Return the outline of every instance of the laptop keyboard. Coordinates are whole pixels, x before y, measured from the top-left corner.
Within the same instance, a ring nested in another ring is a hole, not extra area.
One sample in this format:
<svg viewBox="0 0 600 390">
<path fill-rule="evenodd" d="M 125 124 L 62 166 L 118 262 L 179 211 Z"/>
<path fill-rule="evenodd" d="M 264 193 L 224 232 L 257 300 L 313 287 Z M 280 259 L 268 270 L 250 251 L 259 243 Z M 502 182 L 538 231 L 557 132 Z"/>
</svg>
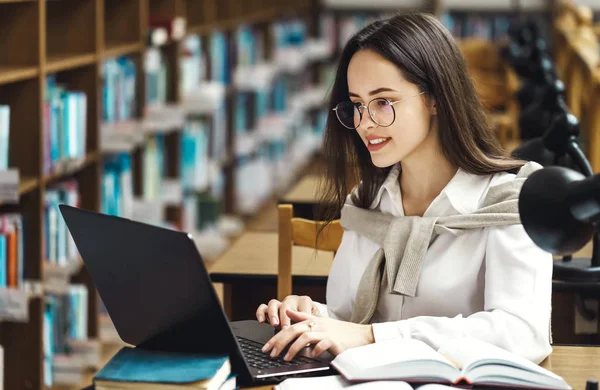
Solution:
<svg viewBox="0 0 600 390">
<path fill-rule="evenodd" d="M 288 362 L 279 357 L 271 358 L 269 354 L 262 352 L 263 345 L 257 342 L 246 339 L 241 337 L 237 337 L 246 361 L 251 367 L 263 370 L 284 367 L 289 367 L 296 366 L 301 364 L 314 363 L 315 360 L 300 356 L 296 356 L 295 358 Z"/>
</svg>

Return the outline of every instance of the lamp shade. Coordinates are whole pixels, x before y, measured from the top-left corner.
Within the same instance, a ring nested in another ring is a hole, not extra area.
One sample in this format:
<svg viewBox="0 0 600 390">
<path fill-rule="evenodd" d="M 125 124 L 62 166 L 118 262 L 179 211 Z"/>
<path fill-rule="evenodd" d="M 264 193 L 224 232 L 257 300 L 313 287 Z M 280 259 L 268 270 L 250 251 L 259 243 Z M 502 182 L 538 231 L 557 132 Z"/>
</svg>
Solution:
<svg viewBox="0 0 600 390">
<path fill-rule="evenodd" d="M 519 199 L 519 211 L 522 223 L 527 233 L 537 246 L 548 252 L 559 255 L 566 255 L 571 254 L 582 248 L 591 239 L 595 229 L 589 218 L 582 218 L 582 215 L 598 215 L 593 212 L 600 208 L 597 203 L 590 202 L 595 198 L 594 186 L 600 177 L 595 176 L 586 179 L 583 174 L 564 167 L 552 166 L 533 173 L 526 181 L 522 187 Z"/>
</svg>

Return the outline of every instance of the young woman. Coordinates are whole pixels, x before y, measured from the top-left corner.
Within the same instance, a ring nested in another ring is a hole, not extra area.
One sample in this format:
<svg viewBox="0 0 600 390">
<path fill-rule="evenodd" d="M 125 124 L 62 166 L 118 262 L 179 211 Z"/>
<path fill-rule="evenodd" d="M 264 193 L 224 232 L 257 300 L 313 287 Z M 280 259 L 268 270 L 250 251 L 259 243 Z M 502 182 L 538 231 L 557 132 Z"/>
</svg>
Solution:
<svg viewBox="0 0 600 390">
<path fill-rule="evenodd" d="M 328 350 L 335 355 L 348 348 L 399 338 L 421 340 L 436 348 L 447 339 L 466 336 L 478 338 L 539 363 L 552 352 L 550 330 L 552 256 L 540 249 L 529 239 L 518 217 L 518 195 L 524 179 L 540 165 L 516 161 L 504 155 L 487 123 L 483 108 L 477 97 L 464 60 L 451 34 L 432 16 L 417 13 L 398 16 L 371 24 L 350 39 L 343 51 L 332 92 L 324 148 L 329 167 L 324 201 L 334 205 L 328 219 L 340 213 L 344 234 L 330 272 L 327 288 L 327 305 L 312 301 L 309 297 L 289 296 L 281 302 L 274 300 L 260 306 L 256 314 L 258 320 L 283 328 L 262 349 L 276 357 L 288 346 L 287 361 L 308 344 L 314 344 L 314 356 Z M 355 171 L 358 185 L 348 196 L 347 178 Z"/>
</svg>

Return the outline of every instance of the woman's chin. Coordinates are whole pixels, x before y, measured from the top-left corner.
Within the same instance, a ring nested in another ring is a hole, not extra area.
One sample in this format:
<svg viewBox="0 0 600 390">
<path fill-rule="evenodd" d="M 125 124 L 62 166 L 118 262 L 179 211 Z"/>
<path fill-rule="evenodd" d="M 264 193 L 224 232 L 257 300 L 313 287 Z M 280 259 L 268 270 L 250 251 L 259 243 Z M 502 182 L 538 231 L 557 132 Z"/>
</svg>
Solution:
<svg viewBox="0 0 600 390">
<path fill-rule="evenodd" d="M 400 161 L 402 160 L 397 157 L 399 156 L 386 155 L 375 153 L 371 153 L 372 164 L 379 168 L 386 168 L 394 165 Z"/>
</svg>

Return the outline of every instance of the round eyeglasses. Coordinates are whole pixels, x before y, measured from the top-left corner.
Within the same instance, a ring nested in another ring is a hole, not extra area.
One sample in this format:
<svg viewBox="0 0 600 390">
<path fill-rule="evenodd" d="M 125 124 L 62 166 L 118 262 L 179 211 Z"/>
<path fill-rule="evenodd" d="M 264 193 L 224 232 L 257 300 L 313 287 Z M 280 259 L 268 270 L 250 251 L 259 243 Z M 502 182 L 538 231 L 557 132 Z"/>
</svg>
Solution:
<svg viewBox="0 0 600 390">
<path fill-rule="evenodd" d="M 356 129 L 360 125 L 365 107 L 366 108 L 373 122 L 382 127 L 389 127 L 395 122 L 395 110 L 393 106 L 398 103 L 405 101 L 426 93 L 422 92 L 418 94 L 401 100 L 393 101 L 383 98 L 377 98 L 372 100 L 366 105 L 362 103 L 357 103 L 350 101 L 339 102 L 334 109 L 338 120 L 345 127 L 349 129 Z"/>
</svg>

